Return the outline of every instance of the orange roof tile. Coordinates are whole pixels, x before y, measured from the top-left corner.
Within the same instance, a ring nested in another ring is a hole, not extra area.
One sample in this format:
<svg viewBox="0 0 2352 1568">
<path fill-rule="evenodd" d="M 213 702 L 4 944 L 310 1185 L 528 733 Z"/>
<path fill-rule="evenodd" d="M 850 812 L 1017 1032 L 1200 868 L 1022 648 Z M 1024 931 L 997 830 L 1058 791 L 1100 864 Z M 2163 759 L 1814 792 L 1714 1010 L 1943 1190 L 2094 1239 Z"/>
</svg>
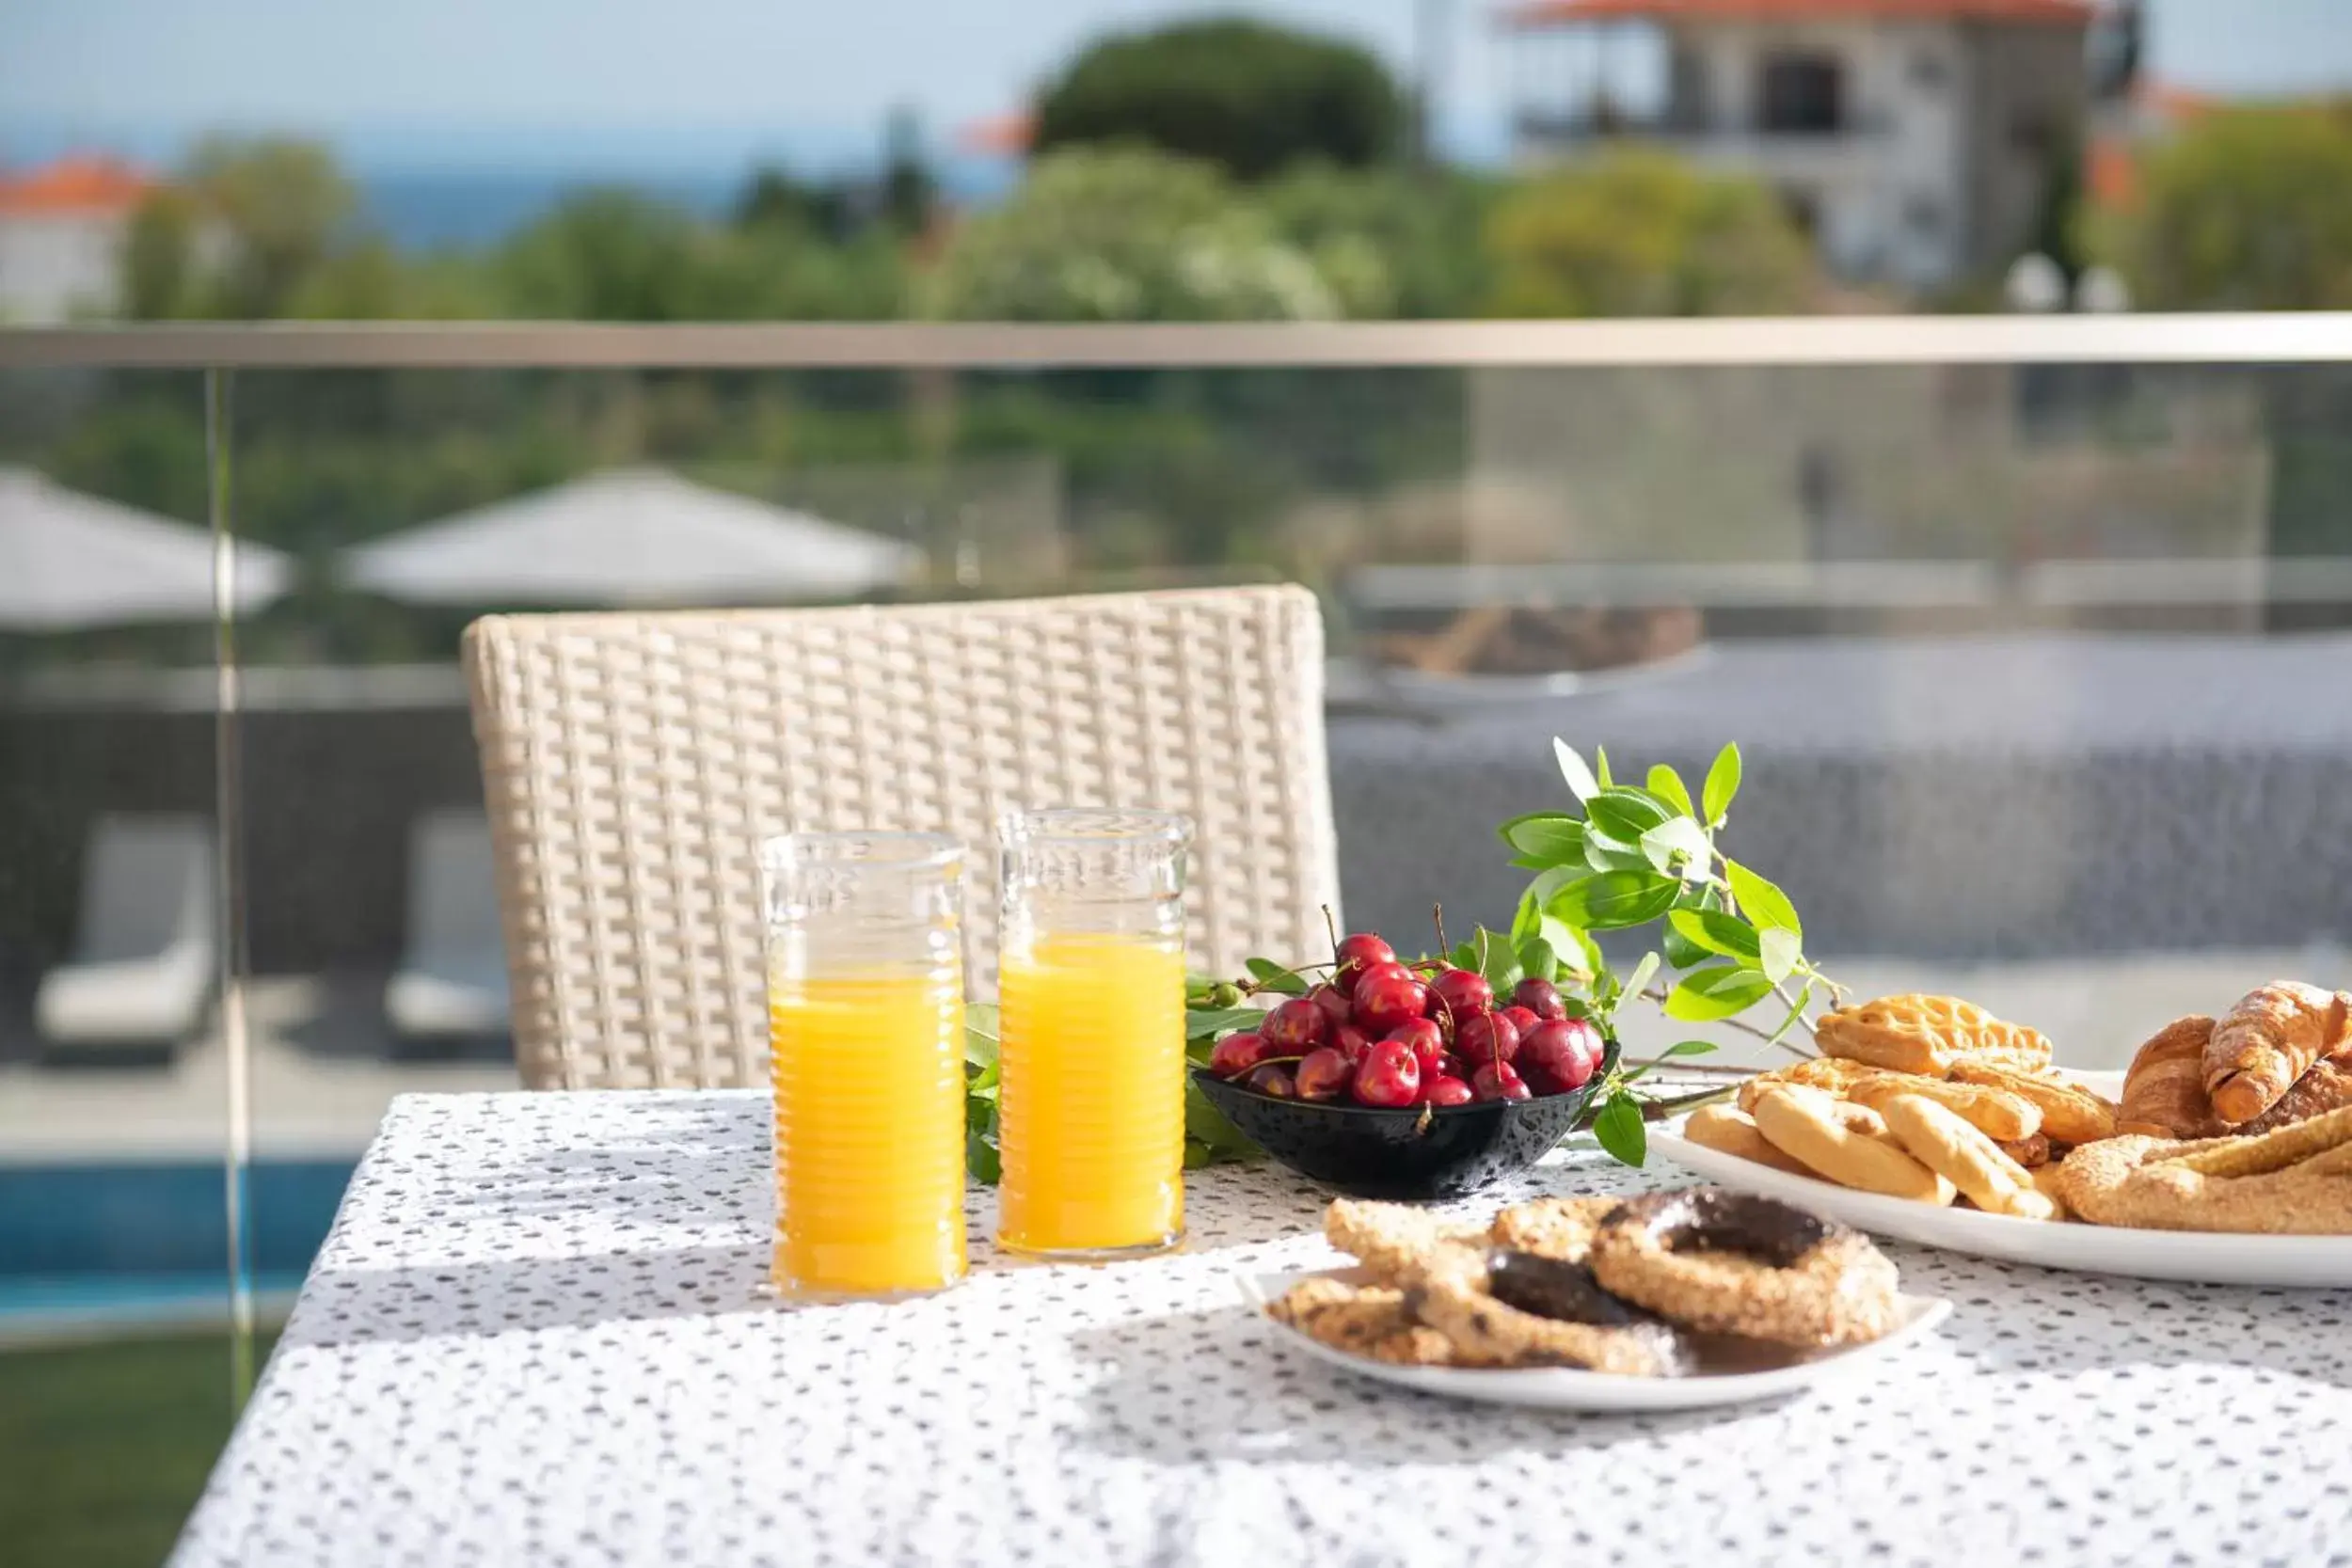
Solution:
<svg viewBox="0 0 2352 1568">
<path fill-rule="evenodd" d="M 51 214 L 123 211 L 139 204 L 153 188 L 156 182 L 127 165 L 103 157 L 68 156 L 40 167 L 14 174 L 0 174 L 0 214 Z"/>
<path fill-rule="evenodd" d="M 955 139 L 959 149 L 967 152 L 985 155 L 1020 156 L 1029 152 L 1035 135 L 1035 116 L 1028 112 L 1022 111 L 996 115 L 968 124 L 960 129 Z"/>
<path fill-rule="evenodd" d="M 1750 21 L 1846 19 L 1894 20 L 1957 20 L 2088 26 L 2098 8 L 2090 0 L 1532 0 L 1502 12 L 1504 24 L 1527 29 L 1573 23 L 1622 20 L 1672 21 Z"/>
</svg>

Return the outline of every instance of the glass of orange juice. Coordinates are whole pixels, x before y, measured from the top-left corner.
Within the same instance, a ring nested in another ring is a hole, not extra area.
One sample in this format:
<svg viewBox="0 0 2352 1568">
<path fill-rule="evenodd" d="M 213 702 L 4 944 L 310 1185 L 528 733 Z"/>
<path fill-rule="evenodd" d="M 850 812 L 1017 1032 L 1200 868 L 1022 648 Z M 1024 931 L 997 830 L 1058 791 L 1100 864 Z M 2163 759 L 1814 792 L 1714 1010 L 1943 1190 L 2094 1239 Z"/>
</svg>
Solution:
<svg viewBox="0 0 2352 1568">
<path fill-rule="evenodd" d="M 799 832 L 770 840 L 761 847 L 768 939 L 769 1007 L 778 1215 L 771 1278 L 784 1294 L 817 1299 L 914 1293 L 947 1287 L 964 1275 L 964 1004 L 961 942 L 964 849 L 946 835 L 882 832 Z"/>
<path fill-rule="evenodd" d="M 1009 812 L 1002 820 L 1003 905 L 1000 959 L 1000 1246 L 1039 1258 L 1096 1259 L 1142 1255 L 1174 1246 L 1183 1235 L 1184 959 L 1182 895 L 1192 824 L 1179 814 L 1127 810 L 1064 809 Z"/>
</svg>

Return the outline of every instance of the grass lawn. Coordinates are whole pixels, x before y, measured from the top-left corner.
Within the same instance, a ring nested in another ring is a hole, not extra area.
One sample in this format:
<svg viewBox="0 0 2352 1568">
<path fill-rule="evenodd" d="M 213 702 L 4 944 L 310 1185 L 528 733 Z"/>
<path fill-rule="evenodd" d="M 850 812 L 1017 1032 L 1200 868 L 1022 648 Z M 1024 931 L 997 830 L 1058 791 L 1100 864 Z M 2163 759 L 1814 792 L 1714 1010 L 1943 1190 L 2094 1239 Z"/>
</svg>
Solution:
<svg viewBox="0 0 2352 1568">
<path fill-rule="evenodd" d="M 225 1332 L 212 1332 L 0 1352 L 0 1560 L 13 1568 L 154 1568 L 168 1552 L 231 1427 L 230 1350 Z M 257 1365 L 276 1336 L 264 1331 L 256 1346 Z"/>
</svg>

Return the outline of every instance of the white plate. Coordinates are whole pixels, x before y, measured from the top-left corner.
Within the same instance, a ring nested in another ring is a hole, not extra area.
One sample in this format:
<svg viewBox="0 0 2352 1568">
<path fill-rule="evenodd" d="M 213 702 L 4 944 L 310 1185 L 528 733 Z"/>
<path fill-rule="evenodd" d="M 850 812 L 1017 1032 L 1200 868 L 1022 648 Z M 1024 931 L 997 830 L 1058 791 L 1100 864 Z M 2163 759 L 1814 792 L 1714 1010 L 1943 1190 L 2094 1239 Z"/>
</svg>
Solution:
<svg viewBox="0 0 2352 1568">
<path fill-rule="evenodd" d="M 1791 1395 L 1823 1382 L 1862 1372 L 1934 1331 L 1952 1309 L 1947 1299 L 1903 1296 L 1904 1321 L 1889 1335 L 1867 1344 L 1819 1352 L 1807 1359 L 1758 1371 L 1650 1378 L 1564 1368 L 1506 1370 L 1402 1366 L 1351 1355 L 1271 1318 L 1267 1323 L 1285 1341 L 1318 1358 L 1360 1375 L 1424 1392 L 1480 1402 L 1586 1412 L 1666 1411 L 1750 1402 Z M 1242 1296 L 1258 1311 L 1299 1282 L 1322 1274 L 1347 1275 L 1351 1270 L 1338 1269 L 1238 1277 Z"/>
<path fill-rule="evenodd" d="M 2142 1229 L 2027 1220 L 1958 1208 L 1944 1208 L 1847 1188 L 1822 1180 L 1782 1171 L 1682 1139 L 1679 1119 L 1650 1129 L 1650 1149 L 1719 1184 L 1774 1196 L 1881 1236 L 2001 1260 L 2080 1271 L 2212 1284 L 2301 1287 L 2352 1287 L 2352 1237 L 2257 1235 Z M 2121 1087 L 2119 1073 L 2077 1073 L 2069 1075 L 2112 1099 Z"/>
</svg>

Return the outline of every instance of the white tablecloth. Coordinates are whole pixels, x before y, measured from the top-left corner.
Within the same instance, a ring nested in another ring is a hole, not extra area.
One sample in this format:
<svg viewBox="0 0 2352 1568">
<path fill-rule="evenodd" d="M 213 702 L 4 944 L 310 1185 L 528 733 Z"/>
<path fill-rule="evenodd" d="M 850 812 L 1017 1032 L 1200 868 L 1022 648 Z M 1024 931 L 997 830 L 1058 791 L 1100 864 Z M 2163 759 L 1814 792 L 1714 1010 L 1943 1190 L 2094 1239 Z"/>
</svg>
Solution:
<svg viewBox="0 0 2352 1568">
<path fill-rule="evenodd" d="M 1880 1379 L 1766 1407 L 1659 1417 L 1581 1417 L 1450 1403 L 1356 1380 L 1288 1351 L 1235 1297 L 1235 1274 L 1325 1263 L 1316 1191 L 1273 1167 L 1198 1173 L 1188 1184 L 1189 1251 L 1101 1269 L 1007 1266 L 976 1240 L 974 1278 L 946 1294 L 904 1305 L 785 1307 L 763 1295 L 771 1222 L 765 1100 L 753 1092 L 404 1096 L 365 1160 L 274 1357 L 177 1550 L 177 1564 L 581 1564 L 1725 1562 L 2100 1564 L 2352 1563 L 2352 1301 L 2346 1294 L 2189 1287 L 2044 1272 L 1897 1246 L 1909 1289 L 1952 1296 L 1958 1309 L 1939 1338 L 1899 1357 Z M 1549 1190 L 1634 1190 L 1677 1180 L 1573 1153 L 1533 1184 Z M 986 1237 L 993 1200 L 973 1194 L 974 1236 Z"/>
</svg>

